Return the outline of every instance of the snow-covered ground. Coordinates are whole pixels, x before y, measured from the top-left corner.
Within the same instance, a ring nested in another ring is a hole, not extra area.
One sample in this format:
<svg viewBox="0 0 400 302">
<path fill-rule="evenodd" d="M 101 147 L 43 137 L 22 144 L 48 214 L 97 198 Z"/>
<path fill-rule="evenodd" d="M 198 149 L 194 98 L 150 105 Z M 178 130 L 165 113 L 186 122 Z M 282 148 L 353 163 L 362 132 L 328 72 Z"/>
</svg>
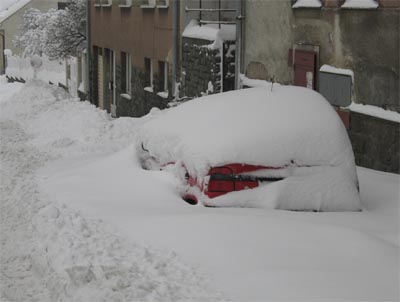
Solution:
<svg viewBox="0 0 400 302">
<path fill-rule="evenodd" d="M 157 111 L 141 119 L 123 118 L 115 120 L 87 103 L 74 100 L 57 88 L 36 82 L 25 84 L 6 84 L 0 78 L 1 172 L 1 300 L 8 301 L 313 301 L 395 301 L 399 299 L 399 175 L 358 168 L 363 212 L 329 213 L 296 212 L 249 208 L 210 208 L 189 205 L 181 200 L 176 189 L 176 179 L 166 172 L 142 170 L 134 149 L 135 133 L 142 123 L 161 113 Z"/>
</svg>

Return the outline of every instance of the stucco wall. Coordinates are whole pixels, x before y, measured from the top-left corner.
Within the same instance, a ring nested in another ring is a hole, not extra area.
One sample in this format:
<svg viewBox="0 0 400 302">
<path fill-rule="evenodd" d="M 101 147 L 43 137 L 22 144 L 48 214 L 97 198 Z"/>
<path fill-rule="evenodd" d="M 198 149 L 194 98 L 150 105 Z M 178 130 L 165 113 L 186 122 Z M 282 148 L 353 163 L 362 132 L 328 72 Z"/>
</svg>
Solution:
<svg viewBox="0 0 400 302">
<path fill-rule="evenodd" d="M 53 8 L 57 9 L 58 0 L 32 0 L 28 4 L 11 16 L 4 21 L 0 25 L 0 30 L 4 30 L 5 36 L 5 49 L 11 49 L 14 54 L 21 54 L 22 50 L 15 47 L 13 43 L 14 36 L 19 33 L 19 29 L 22 22 L 22 17 L 26 10 L 30 8 L 34 8 L 38 9 L 43 12 L 47 12 L 49 9 Z"/>
<path fill-rule="evenodd" d="M 314 45 L 319 51 L 317 69 L 324 64 L 354 70 L 353 101 L 400 112 L 399 78 L 400 36 L 400 8 L 389 7 L 372 10 L 357 10 L 341 9 L 337 7 L 312 9 L 313 8 L 292 9 L 292 0 L 281 0 L 259 1 L 247 0 L 246 4 L 245 39 L 246 44 L 245 63 L 245 72 L 249 77 L 267 80 L 275 76 L 275 81 L 287 84 L 293 84 L 293 75 L 292 66 L 288 64 L 288 51 L 296 43 Z M 358 165 L 380 170 L 399 173 L 399 138 L 400 124 L 356 113 L 351 113 L 351 120 L 349 132 Z M 301 48 L 306 46 L 296 45 Z"/>
<path fill-rule="evenodd" d="M 134 0 L 131 8 L 120 8 L 116 0 L 111 7 L 94 7 L 92 2 L 91 9 L 91 43 L 93 48 L 111 49 L 115 52 L 116 70 L 116 116 L 141 116 L 147 114 L 152 107 L 164 108 L 172 97 L 162 98 L 156 94 L 164 89 L 159 86 L 158 74 L 164 70 L 158 71 L 158 61 L 167 62 L 169 67 L 168 83 L 170 92 L 172 91 L 171 82 L 172 54 L 172 0 L 167 8 L 140 8 L 140 0 Z M 121 97 L 121 56 L 121 52 L 130 53 L 132 65 L 131 81 L 131 100 Z M 144 91 L 145 83 L 145 58 L 151 58 L 153 66 L 153 92 Z M 93 72 L 93 102 L 97 104 L 97 72 Z M 107 78 L 107 66 L 104 67 L 105 84 L 109 82 Z M 106 102 L 111 98 L 108 93 L 106 84 L 105 92 Z M 96 66 L 96 58 L 93 58 L 93 66 Z M 106 109 L 110 108 L 107 102 Z"/>
<path fill-rule="evenodd" d="M 288 50 L 296 43 L 318 45 L 320 50 L 319 57 L 319 66 L 326 64 L 353 70 L 355 74 L 354 93 L 354 101 L 378 106 L 392 110 L 400 111 L 399 92 L 399 27 L 399 9 L 391 8 L 372 10 L 353 10 L 332 8 L 312 9 L 292 9 L 290 0 L 273 0 L 269 1 L 247 1 L 247 14 L 245 30 L 246 38 L 245 70 L 249 75 L 260 74 L 259 78 L 268 79 L 274 75 L 278 82 L 289 84 L 293 82 L 292 68 L 288 64 Z M 262 64 L 265 70 L 264 74 L 254 70 L 257 62 Z"/>
</svg>

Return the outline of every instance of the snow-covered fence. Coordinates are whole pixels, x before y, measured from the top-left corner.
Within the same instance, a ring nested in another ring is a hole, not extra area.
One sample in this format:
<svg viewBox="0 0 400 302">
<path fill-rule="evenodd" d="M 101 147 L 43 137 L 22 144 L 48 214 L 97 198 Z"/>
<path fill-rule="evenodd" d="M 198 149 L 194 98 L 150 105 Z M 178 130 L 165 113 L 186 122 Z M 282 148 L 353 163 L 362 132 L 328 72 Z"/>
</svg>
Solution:
<svg viewBox="0 0 400 302">
<path fill-rule="evenodd" d="M 41 67 L 38 69 L 37 78 L 44 81 L 49 82 L 56 84 L 60 83 L 61 84 L 66 85 L 66 74 L 65 65 L 64 61 L 51 61 L 45 56 L 41 57 L 43 63 Z M 24 58 L 16 55 L 6 55 L 6 75 L 11 78 L 21 79 L 25 80 L 34 79 L 34 71 L 31 65 L 31 58 L 29 57 Z"/>
</svg>

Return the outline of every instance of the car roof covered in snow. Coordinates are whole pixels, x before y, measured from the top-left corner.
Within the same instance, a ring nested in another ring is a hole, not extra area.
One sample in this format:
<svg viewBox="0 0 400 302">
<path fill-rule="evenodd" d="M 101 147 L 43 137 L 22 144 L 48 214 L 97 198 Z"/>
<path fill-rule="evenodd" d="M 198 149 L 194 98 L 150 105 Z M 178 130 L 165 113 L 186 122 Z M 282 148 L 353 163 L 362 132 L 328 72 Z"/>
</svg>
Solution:
<svg viewBox="0 0 400 302">
<path fill-rule="evenodd" d="M 347 134 L 337 114 L 323 96 L 312 90 L 300 87 L 275 85 L 272 90 L 263 88 L 251 88 L 206 96 L 188 102 L 160 114 L 142 127 L 138 134 L 138 140 L 161 164 L 181 160 L 192 175 L 203 176 L 208 172 L 209 168 L 231 163 L 240 163 L 279 167 L 291 165 L 305 166 L 322 165 L 340 165 L 349 160 L 353 160 L 353 154 Z"/>
</svg>

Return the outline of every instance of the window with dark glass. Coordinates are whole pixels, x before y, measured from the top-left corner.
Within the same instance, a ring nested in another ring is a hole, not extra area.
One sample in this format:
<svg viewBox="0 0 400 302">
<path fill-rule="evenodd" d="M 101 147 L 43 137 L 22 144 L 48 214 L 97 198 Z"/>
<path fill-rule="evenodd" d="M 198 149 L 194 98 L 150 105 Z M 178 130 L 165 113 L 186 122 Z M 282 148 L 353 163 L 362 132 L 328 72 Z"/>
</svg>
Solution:
<svg viewBox="0 0 400 302">
<path fill-rule="evenodd" d="M 129 53 L 125 52 L 121 52 L 121 90 L 125 93 L 130 94 L 131 92 L 131 56 Z"/>
</svg>

